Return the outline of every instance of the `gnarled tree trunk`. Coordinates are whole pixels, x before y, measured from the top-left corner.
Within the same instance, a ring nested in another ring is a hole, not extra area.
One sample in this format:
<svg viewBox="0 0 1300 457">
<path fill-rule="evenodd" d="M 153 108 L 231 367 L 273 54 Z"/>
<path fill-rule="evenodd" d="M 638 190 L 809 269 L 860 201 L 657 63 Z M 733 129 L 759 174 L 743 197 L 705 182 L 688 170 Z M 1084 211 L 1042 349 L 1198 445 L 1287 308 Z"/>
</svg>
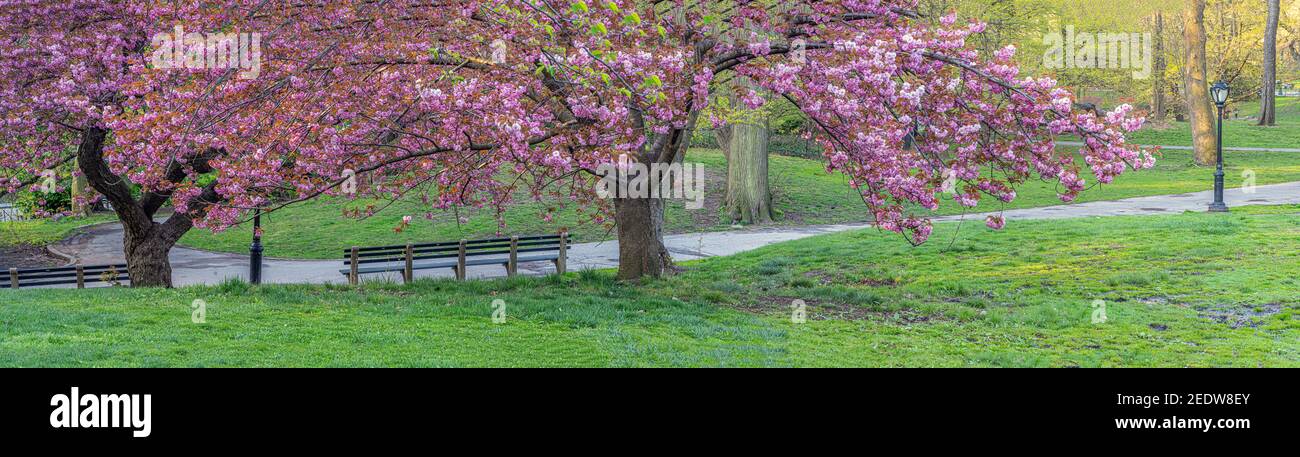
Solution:
<svg viewBox="0 0 1300 457">
<path fill-rule="evenodd" d="M 169 253 L 176 241 L 163 233 L 162 224 L 153 223 L 146 227 L 126 227 L 124 241 L 124 249 L 131 282 L 133 287 L 173 287 L 172 271 L 169 259 Z"/>
<path fill-rule="evenodd" d="M 1207 72 L 1206 49 L 1206 35 L 1204 23 L 1205 0 L 1187 0 L 1187 7 L 1183 13 L 1185 42 L 1186 46 L 1186 60 L 1184 72 L 1185 85 L 1185 96 L 1189 114 L 1196 162 L 1202 165 L 1215 164 L 1217 140 L 1215 136 L 1213 112 L 1210 99 Z"/>
<path fill-rule="evenodd" d="M 147 193 L 138 200 L 134 198 L 125 179 L 113 173 L 104 161 L 103 152 L 108 130 L 95 126 L 88 126 L 83 129 L 76 160 L 87 182 L 97 191 L 110 201 L 124 229 L 124 251 L 132 287 L 172 287 L 172 273 L 168 255 L 171 248 L 192 226 L 191 215 L 183 213 L 175 213 L 163 222 L 153 221 L 154 215 L 170 197 L 170 193 Z M 206 187 L 193 203 L 192 208 L 217 200 L 214 183 Z M 179 182 L 187 176 L 186 167 L 174 162 L 168 169 L 168 181 Z M 208 153 L 191 162 L 190 171 L 201 173 L 212 171 L 207 165 Z"/>
<path fill-rule="evenodd" d="M 773 220 L 770 189 L 768 184 L 769 134 L 765 126 L 742 123 L 730 125 L 731 131 L 729 145 L 732 149 L 728 155 L 728 170 L 726 204 L 732 221 L 748 224 L 756 224 L 769 223 Z"/>
</svg>

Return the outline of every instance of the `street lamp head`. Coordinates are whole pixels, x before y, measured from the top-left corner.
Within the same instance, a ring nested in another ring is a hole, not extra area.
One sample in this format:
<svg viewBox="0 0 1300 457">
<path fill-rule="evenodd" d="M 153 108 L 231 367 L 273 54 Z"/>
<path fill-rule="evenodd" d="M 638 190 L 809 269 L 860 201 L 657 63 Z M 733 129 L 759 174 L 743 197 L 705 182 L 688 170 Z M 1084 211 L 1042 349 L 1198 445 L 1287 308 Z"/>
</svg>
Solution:
<svg viewBox="0 0 1300 457">
<path fill-rule="evenodd" d="M 1230 90 L 1229 86 L 1224 81 L 1218 81 L 1211 88 L 1211 93 L 1212 99 L 1217 106 L 1221 108 L 1224 107 L 1228 99 Z"/>
</svg>

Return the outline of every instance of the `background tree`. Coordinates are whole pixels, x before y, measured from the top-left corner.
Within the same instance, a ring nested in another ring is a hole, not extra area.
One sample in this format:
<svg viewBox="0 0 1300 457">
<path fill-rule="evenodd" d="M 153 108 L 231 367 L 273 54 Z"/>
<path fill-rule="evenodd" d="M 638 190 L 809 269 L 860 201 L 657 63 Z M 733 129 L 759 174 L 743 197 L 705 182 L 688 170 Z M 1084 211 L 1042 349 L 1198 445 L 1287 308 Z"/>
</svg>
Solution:
<svg viewBox="0 0 1300 457">
<path fill-rule="evenodd" d="M 1164 11 L 1157 11 L 1152 17 L 1153 29 L 1152 33 L 1153 45 L 1153 64 L 1151 94 L 1151 117 L 1157 124 L 1162 124 L 1166 121 L 1168 109 L 1166 102 L 1168 87 L 1166 75 L 1167 69 L 1167 63 L 1165 39 Z"/>
<path fill-rule="evenodd" d="M 728 220 L 734 223 L 753 224 L 771 223 L 774 219 L 771 192 L 768 182 L 768 166 L 770 154 L 771 121 L 783 105 L 780 101 L 770 100 L 743 77 L 732 77 L 716 82 L 716 92 L 699 121 L 711 123 L 711 129 L 727 161 L 726 191 L 723 210 Z M 762 98 L 762 105 L 755 109 L 746 108 L 743 100 L 749 97 Z"/>
<path fill-rule="evenodd" d="M 1268 7 L 1268 15 L 1265 33 L 1263 39 L 1263 60 L 1261 93 L 1261 108 L 1258 125 L 1265 126 L 1271 126 L 1276 125 L 1276 98 L 1277 76 L 1277 46 L 1281 4 L 1280 0 L 1266 0 Z"/>
<path fill-rule="evenodd" d="M 1183 24 L 1184 46 L 1186 53 L 1183 69 L 1185 99 L 1192 129 L 1194 153 L 1197 163 L 1207 165 L 1215 162 L 1217 141 L 1214 132 L 1214 116 L 1208 91 L 1209 87 L 1206 66 L 1206 36 L 1204 24 L 1205 0 L 1187 0 L 1187 7 L 1183 12 Z"/>
</svg>

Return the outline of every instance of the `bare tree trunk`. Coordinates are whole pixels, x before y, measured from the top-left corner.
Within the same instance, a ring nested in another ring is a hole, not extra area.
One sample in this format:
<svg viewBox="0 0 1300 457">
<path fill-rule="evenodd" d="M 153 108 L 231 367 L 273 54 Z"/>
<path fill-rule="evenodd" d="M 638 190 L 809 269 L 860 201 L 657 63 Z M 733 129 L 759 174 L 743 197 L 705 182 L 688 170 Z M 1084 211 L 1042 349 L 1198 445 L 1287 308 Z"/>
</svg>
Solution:
<svg viewBox="0 0 1300 457">
<path fill-rule="evenodd" d="M 1206 55 L 1206 35 L 1204 23 L 1205 0 L 1187 0 L 1187 7 L 1183 13 L 1184 29 L 1184 36 L 1186 44 L 1186 63 L 1184 71 L 1185 93 L 1193 138 L 1194 154 L 1197 163 L 1203 165 L 1215 164 L 1217 142 L 1214 131 L 1214 123 L 1209 92 Z"/>
<path fill-rule="evenodd" d="M 1164 21 L 1162 12 L 1156 12 L 1154 20 L 1155 24 L 1154 39 L 1154 55 L 1152 107 L 1152 119 L 1158 123 L 1164 124 L 1167 110 L 1165 93 L 1166 87 L 1165 74 L 1167 67 L 1164 47 Z"/>
<path fill-rule="evenodd" d="M 768 183 L 768 166 L 769 152 L 768 148 L 769 132 L 765 126 L 743 123 L 732 125 L 731 151 L 729 154 L 726 203 L 732 221 L 748 224 L 772 223 L 771 195 Z"/>
<path fill-rule="evenodd" d="M 672 266 L 672 260 L 669 252 L 663 242 L 663 223 L 664 211 L 662 199 L 640 198 L 621 198 L 615 200 L 615 217 L 617 224 L 619 248 L 619 264 L 618 279 L 623 280 L 632 280 L 647 277 L 659 277 L 669 272 Z"/>
<path fill-rule="evenodd" d="M 1266 28 L 1264 40 L 1264 52 L 1261 111 L 1258 126 L 1276 126 L 1276 94 L 1275 90 L 1277 81 L 1277 39 L 1280 11 L 1280 0 L 1267 0 L 1268 6 L 1268 22 Z"/>
</svg>

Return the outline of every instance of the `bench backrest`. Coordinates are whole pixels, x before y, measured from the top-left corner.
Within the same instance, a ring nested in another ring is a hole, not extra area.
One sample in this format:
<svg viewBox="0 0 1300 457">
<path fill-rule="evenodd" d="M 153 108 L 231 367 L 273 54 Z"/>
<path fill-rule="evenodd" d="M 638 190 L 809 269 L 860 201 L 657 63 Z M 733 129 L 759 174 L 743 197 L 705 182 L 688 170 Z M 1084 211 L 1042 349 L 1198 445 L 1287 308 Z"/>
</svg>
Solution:
<svg viewBox="0 0 1300 457">
<path fill-rule="evenodd" d="M 408 245 L 395 245 L 393 246 L 367 247 L 357 247 L 357 263 L 362 265 L 367 264 L 395 262 L 405 262 Z M 461 242 L 411 244 L 412 260 L 451 259 L 459 257 Z M 511 254 L 512 238 L 494 238 L 478 240 L 465 241 L 465 257 Z M 544 235 L 518 238 L 516 253 L 547 252 L 560 250 L 561 242 L 561 235 Z M 352 248 L 344 250 L 344 265 L 351 265 Z"/>
<path fill-rule="evenodd" d="M 84 288 L 85 284 L 92 283 L 113 283 L 118 284 L 130 282 L 127 264 L 122 264 L 111 265 L 77 266 L 52 268 L 22 269 L 13 268 L 0 272 L 3 277 L 0 281 L 0 288 L 14 288 L 65 285 L 76 284 L 78 288 Z"/>
</svg>

